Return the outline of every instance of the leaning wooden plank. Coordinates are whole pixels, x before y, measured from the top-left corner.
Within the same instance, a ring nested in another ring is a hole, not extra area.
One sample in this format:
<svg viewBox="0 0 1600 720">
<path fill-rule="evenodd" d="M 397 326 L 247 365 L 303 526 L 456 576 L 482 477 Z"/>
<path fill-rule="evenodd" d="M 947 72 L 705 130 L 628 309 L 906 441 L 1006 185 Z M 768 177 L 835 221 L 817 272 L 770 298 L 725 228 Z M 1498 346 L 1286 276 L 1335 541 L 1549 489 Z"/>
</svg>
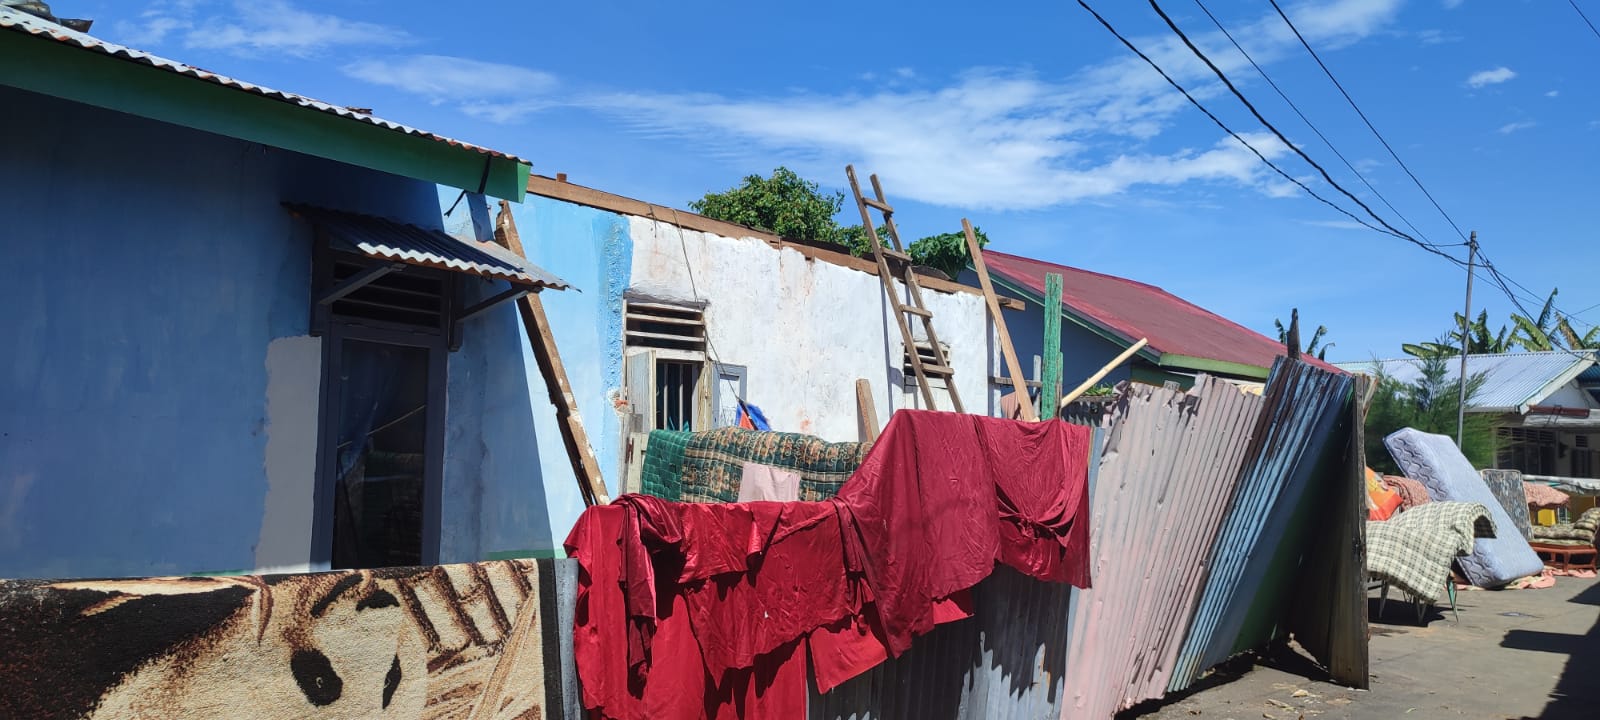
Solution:
<svg viewBox="0 0 1600 720">
<path fill-rule="evenodd" d="M 861 436 L 864 442 L 872 442 L 877 439 L 879 432 L 878 420 L 869 380 L 859 378 L 856 382 L 856 391 L 858 407 L 859 421 L 861 425 Z"/>
<path fill-rule="evenodd" d="M 1062 315 L 1061 302 L 1063 279 L 1060 274 L 1050 273 L 1046 275 L 1044 311 L 1045 328 L 1043 345 L 1045 364 L 1043 372 L 1039 417 L 1044 420 L 1057 418 L 1061 390 L 1062 360 L 1060 350 L 1060 336 Z"/>
<path fill-rule="evenodd" d="M 1087 379 L 1071 392 L 1063 396 L 1059 404 L 1059 408 L 1064 408 L 1101 380 L 1108 374 L 1126 361 L 1148 344 L 1147 338 L 1141 338 Z"/>
<path fill-rule="evenodd" d="M 1001 351 L 1018 400 L 1022 420 L 1031 421 L 1039 419 L 1029 396 L 1027 386 L 1004 318 L 973 229 L 969 221 L 963 217 L 962 225 L 971 259 L 998 335 Z"/>
<path fill-rule="evenodd" d="M 609 501 L 602 475 L 577 412 L 576 402 L 550 329 L 539 293 L 532 293 L 518 300 L 519 310 L 530 345 L 556 411 L 559 429 L 586 505 L 606 505 Z M 500 211 L 496 220 L 496 236 L 508 249 L 522 257 L 526 256 L 507 201 L 500 200 Z"/>
</svg>

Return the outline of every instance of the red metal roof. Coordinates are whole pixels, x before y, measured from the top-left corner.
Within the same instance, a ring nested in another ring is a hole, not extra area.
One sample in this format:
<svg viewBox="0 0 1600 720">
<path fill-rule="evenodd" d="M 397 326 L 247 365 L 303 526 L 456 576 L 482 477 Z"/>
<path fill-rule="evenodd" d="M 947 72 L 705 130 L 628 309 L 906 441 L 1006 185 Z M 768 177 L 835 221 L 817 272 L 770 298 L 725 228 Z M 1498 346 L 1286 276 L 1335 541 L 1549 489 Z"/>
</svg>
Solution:
<svg viewBox="0 0 1600 720">
<path fill-rule="evenodd" d="M 1189 302 L 1158 287 L 1118 277 L 989 250 L 983 251 L 988 270 L 1042 297 L 1047 273 L 1059 273 L 1063 279 L 1062 304 L 1071 314 L 1118 337 L 1127 345 L 1142 337 L 1148 339 L 1148 347 L 1161 354 L 1170 354 L 1270 368 L 1275 358 L 1287 354 L 1283 344 Z M 1307 361 L 1324 369 L 1343 372 L 1326 363 L 1307 357 Z"/>
</svg>

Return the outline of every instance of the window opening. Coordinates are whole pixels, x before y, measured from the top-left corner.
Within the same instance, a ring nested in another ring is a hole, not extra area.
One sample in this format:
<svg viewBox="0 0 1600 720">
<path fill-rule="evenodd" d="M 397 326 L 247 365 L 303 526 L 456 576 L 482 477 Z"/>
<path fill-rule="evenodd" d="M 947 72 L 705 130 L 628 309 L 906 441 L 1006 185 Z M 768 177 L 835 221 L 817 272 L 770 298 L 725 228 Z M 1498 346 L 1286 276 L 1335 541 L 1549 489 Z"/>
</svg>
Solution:
<svg viewBox="0 0 1600 720">
<path fill-rule="evenodd" d="M 681 430 L 695 430 L 697 393 L 703 362 L 695 362 L 675 360 L 658 360 L 656 370 L 655 427 L 660 429 Z"/>
</svg>

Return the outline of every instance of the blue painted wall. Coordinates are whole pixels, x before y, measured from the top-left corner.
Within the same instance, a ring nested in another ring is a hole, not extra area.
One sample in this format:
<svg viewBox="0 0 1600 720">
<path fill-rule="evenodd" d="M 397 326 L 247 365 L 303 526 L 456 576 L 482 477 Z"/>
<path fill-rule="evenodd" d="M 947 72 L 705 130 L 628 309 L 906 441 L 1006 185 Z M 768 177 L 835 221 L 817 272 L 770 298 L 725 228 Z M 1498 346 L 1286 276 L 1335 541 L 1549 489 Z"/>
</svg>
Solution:
<svg viewBox="0 0 1600 720">
<path fill-rule="evenodd" d="M 543 303 L 587 433 L 611 496 L 618 494 L 621 445 L 617 415 L 612 404 L 622 383 L 622 297 L 630 282 L 633 249 L 627 220 L 623 215 L 531 195 L 523 204 L 513 204 L 513 215 L 529 259 L 572 285 L 572 290 L 543 293 Z M 547 391 L 528 346 L 522 343 L 522 354 L 532 407 L 545 493 L 548 500 L 548 526 L 558 549 L 584 508 Z"/>
<path fill-rule="evenodd" d="M 0 334 L 9 347 L 0 356 L 0 547 L 0 577 L 113 576 L 251 570 L 266 494 L 266 349 L 272 339 L 308 333 L 310 238 L 281 208 L 282 201 L 304 202 L 439 226 L 436 186 L 0 87 L 0 151 L 0 212 L 7 218 L 0 281 Z M 506 546 L 549 545 L 537 473 L 538 445 L 528 445 L 525 370 L 508 346 L 517 322 L 509 309 L 475 322 L 484 332 L 467 334 L 464 349 L 451 357 L 450 465 L 446 473 L 443 558 L 460 561 Z M 474 440 L 497 449 L 470 463 L 463 459 Z M 490 517 L 479 517 L 484 504 L 496 508 Z"/>
<path fill-rule="evenodd" d="M 1064 317 L 1061 326 L 1061 351 L 1063 355 L 1063 391 L 1069 391 L 1122 352 L 1124 347 L 1107 340 Z M 1022 311 L 1005 311 L 1005 321 L 1024 374 L 1033 380 L 1033 356 L 1043 357 L 1044 333 L 1044 310 L 1039 303 L 1024 299 L 1027 307 Z M 1109 373 L 1103 382 L 1113 384 L 1130 378 L 1130 362 Z M 976 286 L 978 282 L 975 272 L 969 268 L 960 275 L 959 280 L 963 283 Z M 998 295 L 1020 296 L 997 286 L 996 291 Z M 1005 375 L 1003 361 L 997 363 L 998 375 Z"/>
</svg>

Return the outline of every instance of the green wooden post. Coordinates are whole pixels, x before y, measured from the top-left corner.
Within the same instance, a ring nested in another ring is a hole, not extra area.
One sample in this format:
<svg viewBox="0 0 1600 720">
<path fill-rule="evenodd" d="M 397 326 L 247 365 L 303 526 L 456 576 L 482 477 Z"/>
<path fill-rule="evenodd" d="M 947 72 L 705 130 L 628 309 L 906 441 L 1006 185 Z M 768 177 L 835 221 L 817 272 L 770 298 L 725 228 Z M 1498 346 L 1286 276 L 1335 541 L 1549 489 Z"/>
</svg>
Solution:
<svg viewBox="0 0 1600 720">
<path fill-rule="evenodd" d="M 1063 363 L 1060 338 L 1062 317 L 1061 301 L 1063 277 L 1059 274 L 1049 273 L 1045 279 L 1044 318 L 1045 324 L 1043 348 L 1044 363 L 1041 392 L 1039 417 L 1042 421 L 1057 417 L 1061 393 Z"/>
</svg>

